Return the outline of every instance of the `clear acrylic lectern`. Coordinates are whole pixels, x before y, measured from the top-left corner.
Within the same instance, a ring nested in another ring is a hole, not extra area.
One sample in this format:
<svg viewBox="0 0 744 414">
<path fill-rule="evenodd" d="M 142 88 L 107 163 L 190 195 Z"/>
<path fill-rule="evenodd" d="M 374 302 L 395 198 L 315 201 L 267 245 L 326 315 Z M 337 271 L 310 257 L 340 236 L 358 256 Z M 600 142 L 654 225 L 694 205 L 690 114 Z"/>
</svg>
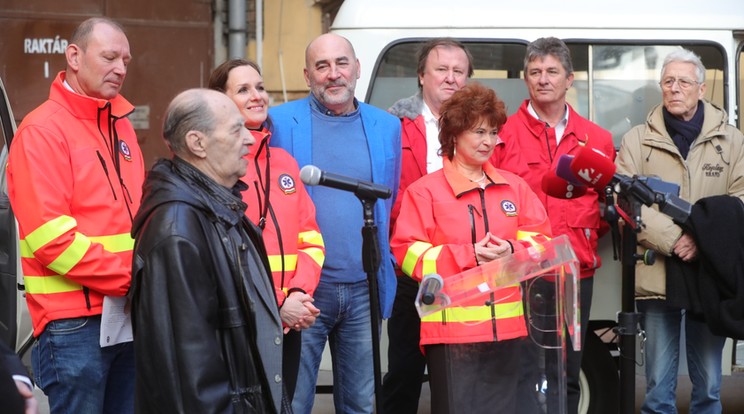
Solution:
<svg viewBox="0 0 744 414">
<path fill-rule="evenodd" d="M 423 317 L 448 308 L 483 298 L 484 307 L 494 305 L 489 300 L 491 293 L 505 287 L 519 284 L 522 289 L 524 312 L 529 336 L 523 340 L 522 374 L 520 378 L 518 412 L 523 413 L 545 413 L 566 414 L 566 383 L 565 366 L 567 341 L 571 341 L 574 349 L 580 349 L 581 330 L 578 306 L 579 291 L 578 278 L 578 261 L 567 237 L 563 235 L 526 249 L 518 250 L 511 255 L 454 275 L 444 276 L 433 274 L 425 275 L 418 292 L 415 303 L 419 315 Z"/>
</svg>

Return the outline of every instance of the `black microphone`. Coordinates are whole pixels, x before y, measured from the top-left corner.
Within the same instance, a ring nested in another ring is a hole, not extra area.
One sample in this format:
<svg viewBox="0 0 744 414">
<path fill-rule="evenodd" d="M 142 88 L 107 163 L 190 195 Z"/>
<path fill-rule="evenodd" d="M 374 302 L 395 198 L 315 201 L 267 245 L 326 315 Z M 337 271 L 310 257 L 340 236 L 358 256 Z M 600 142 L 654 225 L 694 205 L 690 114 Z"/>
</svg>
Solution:
<svg viewBox="0 0 744 414">
<path fill-rule="evenodd" d="M 300 172 L 300 180 L 307 185 L 313 186 L 318 185 L 355 193 L 359 197 L 369 199 L 375 199 L 379 198 L 384 199 L 390 198 L 392 194 L 392 190 L 385 186 L 366 181 L 340 175 L 323 171 L 313 165 L 305 165 Z"/>
<path fill-rule="evenodd" d="M 437 274 L 428 274 L 422 279 L 421 289 L 422 293 L 421 298 L 421 302 L 426 305 L 432 305 L 436 298 L 436 296 L 443 287 L 443 280 L 441 276 Z"/>
</svg>

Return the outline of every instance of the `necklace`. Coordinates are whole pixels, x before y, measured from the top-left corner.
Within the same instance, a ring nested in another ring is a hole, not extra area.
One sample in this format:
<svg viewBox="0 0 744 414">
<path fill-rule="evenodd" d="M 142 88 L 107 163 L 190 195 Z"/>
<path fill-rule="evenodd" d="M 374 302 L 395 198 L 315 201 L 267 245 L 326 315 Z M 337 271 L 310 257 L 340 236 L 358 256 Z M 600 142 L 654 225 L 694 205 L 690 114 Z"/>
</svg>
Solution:
<svg viewBox="0 0 744 414">
<path fill-rule="evenodd" d="M 485 182 L 487 177 L 484 170 L 483 172 L 482 170 L 482 175 L 479 179 L 475 180 L 469 180 L 472 182 L 476 183 L 482 189 L 486 188 L 485 187 Z"/>
<path fill-rule="evenodd" d="M 475 180 L 470 180 L 471 182 L 480 183 L 484 182 L 486 180 L 486 176 L 485 171 L 482 171 L 482 175 L 479 179 Z"/>
</svg>

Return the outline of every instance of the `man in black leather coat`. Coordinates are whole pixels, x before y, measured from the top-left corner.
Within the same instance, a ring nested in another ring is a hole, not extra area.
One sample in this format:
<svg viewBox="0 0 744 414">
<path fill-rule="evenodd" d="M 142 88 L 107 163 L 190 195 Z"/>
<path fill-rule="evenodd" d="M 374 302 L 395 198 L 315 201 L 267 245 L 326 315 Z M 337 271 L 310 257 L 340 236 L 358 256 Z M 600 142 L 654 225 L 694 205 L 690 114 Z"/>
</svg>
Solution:
<svg viewBox="0 0 744 414">
<path fill-rule="evenodd" d="M 246 172 L 246 156 L 254 141 L 234 103 L 225 94 L 204 89 L 192 89 L 179 94 L 167 108 L 162 133 L 175 157 L 158 161 L 146 178 L 142 203 L 134 221 L 135 252 L 131 293 L 136 361 L 135 408 L 140 413 L 281 413 L 291 412 L 282 388 L 282 328 L 263 244 L 258 230 L 246 218 L 240 192 L 246 185 L 238 180 Z"/>
</svg>

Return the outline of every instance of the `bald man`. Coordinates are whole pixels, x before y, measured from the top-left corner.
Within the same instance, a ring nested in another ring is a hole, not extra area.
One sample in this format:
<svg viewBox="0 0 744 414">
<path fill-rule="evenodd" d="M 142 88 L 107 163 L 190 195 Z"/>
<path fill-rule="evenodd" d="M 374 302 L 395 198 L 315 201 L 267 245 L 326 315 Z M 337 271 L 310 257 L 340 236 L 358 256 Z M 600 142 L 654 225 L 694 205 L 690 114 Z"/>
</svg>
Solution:
<svg viewBox="0 0 744 414">
<path fill-rule="evenodd" d="M 400 121 L 384 111 L 358 101 L 354 96 L 356 82 L 360 75 L 360 64 L 349 40 L 334 34 L 324 34 L 313 40 L 307 47 L 304 76 L 311 93 L 308 97 L 269 109 L 275 128 L 271 145 L 283 148 L 296 158 L 300 167 L 313 164 L 323 170 L 387 186 L 395 191 L 393 197 L 374 202 L 374 216 L 381 262 L 377 280 L 381 314 L 385 318 L 390 316 L 395 295 L 396 281 L 388 241 L 390 213 L 399 184 L 401 158 Z M 326 259 L 314 297 L 314 304 L 321 312 L 315 324 L 303 333 L 299 376 L 292 406 L 295 413 L 311 413 L 319 365 L 326 342 L 330 340 L 334 369 L 334 402 L 337 413 L 373 413 L 374 371 L 371 339 L 369 289 L 366 274 L 362 264 L 362 229 L 364 216 L 361 203 L 352 193 L 324 187 L 307 187 L 316 207 L 316 217 L 326 245 Z"/>
</svg>

